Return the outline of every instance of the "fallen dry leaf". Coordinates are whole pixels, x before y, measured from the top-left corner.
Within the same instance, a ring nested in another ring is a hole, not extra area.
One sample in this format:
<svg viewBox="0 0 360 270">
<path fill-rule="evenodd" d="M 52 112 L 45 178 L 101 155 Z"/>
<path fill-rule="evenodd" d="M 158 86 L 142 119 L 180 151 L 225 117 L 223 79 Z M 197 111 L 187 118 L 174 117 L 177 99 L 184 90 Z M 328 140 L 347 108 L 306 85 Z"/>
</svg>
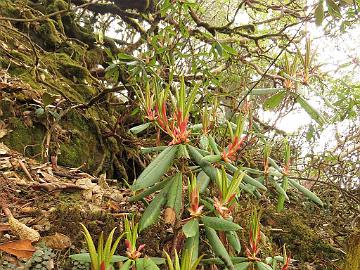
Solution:
<svg viewBox="0 0 360 270">
<path fill-rule="evenodd" d="M 7 129 L 1 128 L 0 131 L 0 138 L 2 138 L 7 135 L 8 131 Z"/>
<path fill-rule="evenodd" d="M 14 255 L 19 258 L 22 258 L 27 259 L 31 257 L 36 250 L 32 245 L 30 240 L 18 240 L 16 241 L 9 242 L 2 244 L 0 244 L 0 250 L 1 250 L 12 255 Z"/>
<path fill-rule="evenodd" d="M 11 231 L 18 236 L 19 236 L 20 239 L 25 240 L 29 240 L 32 242 L 37 242 L 40 238 L 40 234 L 35 230 L 30 228 L 13 217 L 11 216 L 8 217 L 8 222 L 11 228 Z"/>
<path fill-rule="evenodd" d="M 8 153 L 10 150 L 4 143 L 0 143 L 0 155 L 4 155 Z"/>
<path fill-rule="evenodd" d="M 173 208 L 172 208 L 169 207 L 165 209 L 164 218 L 166 224 L 169 224 L 174 225 L 176 220 L 176 214 Z"/>
<path fill-rule="evenodd" d="M 69 237 L 63 234 L 59 233 L 55 233 L 54 235 L 48 236 L 43 238 L 47 247 L 54 249 L 58 249 L 60 250 L 68 248 L 71 246 L 71 241 Z"/>
<path fill-rule="evenodd" d="M 9 224 L 0 224 L 0 232 L 10 231 L 11 229 Z"/>
</svg>

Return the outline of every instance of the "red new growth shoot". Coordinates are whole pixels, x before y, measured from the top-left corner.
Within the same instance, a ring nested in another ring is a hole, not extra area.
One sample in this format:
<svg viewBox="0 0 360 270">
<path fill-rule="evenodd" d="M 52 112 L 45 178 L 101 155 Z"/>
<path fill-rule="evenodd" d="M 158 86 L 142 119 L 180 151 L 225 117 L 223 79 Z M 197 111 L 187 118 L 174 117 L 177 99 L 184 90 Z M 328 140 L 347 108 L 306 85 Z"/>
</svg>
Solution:
<svg viewBox="0 0 360 270">
<path fill-rule="evenodd" d="M 246 137 L 246 136 L 240 139 L 239 138 L 238 136 L 235 136 L 232 142 L 228 145 L 227 150 L 224 150 L 222 154 L 222 158 L 225 162 L 229 162 L 231 160 L 235 160 L 237 151 L 241 148 L 242 143 L 245 141 Z"/>
<path fill-rule="evenodd" d="M 260 219 L 259 215 L 256 210 L 254 210 L 251 217 L 249 232 L 249 242 L 250 248 L 246 247 L 246 253 L 247 257 L 251 260 L 261 260 L 255 256 L 261 251 L 260 250 L 258 245 L 260 241 L 261 236 L 260 229 Z"/>
<path fill-rule="evenodd" d="M 282 270 L 288 270 L 290 261 L 291 261 L 291 257 L 289 255 L 286 259 L 285 263 L 281 269 Z"/>
<path fill-rule="evenodd" d="M 127 257 L 134 260 L 140 257 L 141 255 L 141 251 L 144 249 L 145 245 L 145 244 L 140 245 L 137 249 L 131 245 L 131 243 L 127 238 L 125 241 L 126 251 L 126 253 Z"/>
<path fill-rule="evenodd" d="M 189 180 L 189 192 L 190 208 L 188 208 L 188 212 L 189 211 L 191 216 L 193 217 L 197 217 L 201 215 L 203 207 L 205 206 L 201 205 L 200 207 L 199 202 L 199 190 L 196 183 L 196 179 L 193 175 L 190 182 Z"/>
</svg>

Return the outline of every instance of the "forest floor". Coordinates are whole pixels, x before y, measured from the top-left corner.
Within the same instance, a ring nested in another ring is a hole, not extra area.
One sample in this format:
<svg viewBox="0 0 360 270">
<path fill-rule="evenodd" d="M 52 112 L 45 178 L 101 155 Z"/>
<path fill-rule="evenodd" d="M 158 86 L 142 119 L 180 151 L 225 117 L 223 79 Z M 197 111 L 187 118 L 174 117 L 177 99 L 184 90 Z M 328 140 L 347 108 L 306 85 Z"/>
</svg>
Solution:
<svg viewBox="0 0 360 270">
<path fill-rule="evenodd" d="M 105 175 L 98 177 L 82 172 L 80 168 L 67 168 L 50 164 L 42 164 L 8 148 L 5 144 L 0 143 L 0 197 L 3 210 L 0 216 L 0 269 L 87 269 L 83 265 L 75 264 L 69 259 L 68 255 L 84 251 L 86 247 L 79 222 L 85 224 L 95 239 L 103 231 L 107 233 L 115 227 L 119 228 L 116 235 L 122 232 L 123 217 L 130 213 L 140 213 L 143 209 L 143 203 L 129 203 L 128 198 L 132 195 L 129 189 L 121 187 L 115 179 L 106 179 Z M 263 210 L 262 225 L 263 238 L 262 254 L 275 254 L 281 251 L 281 245 L 286 244 L 295 260 L 291 269 L 338 269 L 344 257 L 346 237 L 352 226 L 353 214 L 350 208 L 344 208 L 344 204 L 334 201 L 331 207 L 321 209 L 310 203 L 296 203 L 296 194 L 290 194 L 294 203 L 288 206 L 287 210 L 280 214 L 275 211 L 269 198 L 258 202 Z M 172 229 L 161 222 L 140 235 L 140 242 L 146 244 L 146 255 L 151 256 L 161 256 L 163 250 L 169 247 L 173 239 Z M 246 198 L 240 202 L 235 219 L 243 228 L 247 227 L 252 201 Z M 35 238 L 32 244 L 18 239 L 24 232 L 23 225 L 30 229 L 24 233 L 40 233 L 40 239 Z M 323 198 L 335 200 L 340 198 L 335 189 L 322 194 Z M 118 250 L 125 250 L 123 242 Z M 241 238 L 246 238 L 245 230 Z"/>
<path fill-rule="evenodd" d="M 127 179 L 130 183 L 144 166 L 143 158 L 139 156 L 139 147 L 152 141 L 148 138 L 142 140 L 131 138 L 127 129 L 140 121 L 130 117 L 124 118 L 119 106 L 109 107 L 100 94 L 102 83 L 83 67 L 98 62 L 101 53 L 95 48 L 90 48 L 73 38 L 61 39 L 62 33 L 57 32 L 51 21 L 29 24 L 0 23 L 0 207 L 0 270 L 15 269 L 62 269 L 88 269 L 86 265 L 76 264 L 69 259 L 69 255 L 85 251 L 86 247 L 80 224 L 85 224 L 96 242 L 102 230 L 106 235 L 117 226 L 115 237 L 122 233 L 124 216 L 135 213 L 137 219 L 151 197 L 139 203 L 128 202 L 128 198 L 133 195 L 122 179 Z M 327 206 L 320 208 L 293 191 L 288 194 L 291 199 L 284 212 L 278 214 L 275 208 L 276 199 L 271 192 L 258 201 L 245 194 L 241 195 L 234 220 L 244 228 L 240 233 L 243 249 L 248 235 L 247 231 L 250 214 L 255 205 L 262 210 L 262 230 L 261 257 L 281 254 L 284 243 L 294 260 L 290 269 L 321 270 L 325 269 L 338 270 L 344 259 L 347 240 L 350 234 L 360 223 L 355 223 L 358 213 L 345 194 L 335 186 L 323 186 L 313 189 Z M 159 223 L 144 231 L 139 237 L 140 244 L 145 244 L 145 254 L 149 256 L 162 256 L 162 250 L 171 250 L 174 234 L 172 228 L 160 219 Z M 13 17 L 28 13 L 19 10 L 13 1 L 0 1 L 0 15 Z M 99 173 L 107 171 L 109 175 L 118 175 L 117 179 L 109 179 Z M 121 256 L 126 254 L 123 240 L 118 250 Z M 57 158 L 53 163 L 40 163 L 41 157 L 45 160 Z M 201 246 L 206 249 L 209 244 L 204 241 Z M 75 166 L 79 168 L 64 167 L 56 164 Z M 26 33 L 31 29 L 31 41 Z M 21 240 L 30 236 L 32 241 Z M 349 195 L 359 196 L 359 191 Z M 85 172 L 93 171 L 93 175 Z"/>
</svg>

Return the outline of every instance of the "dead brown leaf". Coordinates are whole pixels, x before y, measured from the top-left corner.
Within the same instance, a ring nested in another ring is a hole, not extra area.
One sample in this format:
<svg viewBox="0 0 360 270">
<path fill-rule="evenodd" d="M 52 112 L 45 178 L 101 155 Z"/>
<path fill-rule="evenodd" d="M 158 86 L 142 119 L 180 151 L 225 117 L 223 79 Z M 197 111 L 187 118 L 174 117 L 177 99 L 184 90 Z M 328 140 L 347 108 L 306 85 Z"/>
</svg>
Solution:
<svg viewBox="0 0 360 270">
<path fill-rule="evenodd" d="M 48 236 L 43 238 L 47 247 L 54 249 L 58 249 L 60 250 L 68 248 L 71 246 L 71 241 L 69 237 L 63 234 L 59 233 L 55 233 L 54 235 Z"/>
<path fill-rule="evenodd" d="M 10 225 L 8 224 L 0 224 L 0 232 L 10 231 L 11 229 Z"/>
<path fill-rule="evenodd" d="M 12 232 L 20 237 L 20 239 L 26 240 L 30 240 L 30 242 L 37 242 L 40 238 L 40 234 L 35 230 L 27 226 L 16 219 L 12 216 L 12 215 L 8 217 L 8 221 L 11 228 Z"/>
<path fill-rule="evenodd" d="M 16 241 L 8 242 L 0 245 L 0 250 L 1 250 L 12 255 L 14 255 L 19 258 L 22 258 L 27 259 L 31 257 L 36 250 L 32 245 L 30 240 L 18 240 Z"/>
<path fill-rule="evenodd" d="M 174 225 L 176 220 L 176 214 L 173 208 L 172 208 L 169 207 L 165 209 L 164 218 L 166 224 L 169 224 Z"/>
<path fill-rule="evenodd" d="M 0 143 L 0 155 L 4 155 L 8 153 L 10 150 L 4 143 Z"/>
</svg>

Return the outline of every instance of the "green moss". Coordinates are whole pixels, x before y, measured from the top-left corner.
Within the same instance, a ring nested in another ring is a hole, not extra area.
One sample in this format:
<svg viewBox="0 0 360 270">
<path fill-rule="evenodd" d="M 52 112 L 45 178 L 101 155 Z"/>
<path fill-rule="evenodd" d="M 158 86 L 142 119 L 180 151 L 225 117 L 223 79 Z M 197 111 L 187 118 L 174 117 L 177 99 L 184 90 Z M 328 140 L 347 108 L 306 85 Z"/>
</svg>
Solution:
<svg viewBox="0 0 360 270">
<path fill-rule="evenodd" d="M 348 240 L 347 253 L 345 263 L 343 270 L 347 270 L 360 269 L 360 230 L 354 232 L 349 236 Z"/>
<path fill-rule="evenodd" d="M 89 67 L 93 67 L 97 65 L 98 64 L 102 64 L 104 61 L 104 56 L 101 49 L 96 47 L 97 48 L 90 49 L 92 50 L 87 51 L 86 56 L 86 62 Z"/>
<path fill-rule="evenodd" d="M 78 44 L 74 41 L 67 41 L 66 43 L 62 44 L 58 51 L 60 53 L 64 53 L 72 57 L 70 58 L 78 63 L 83 63 L 84 61 L 84 56 L 86 53 L 86 51 L 87 47 Z"/>
<path fill-rule="evenodd" d="M 3 138 L 4 143 L 9 147 L 21 153 L 25 153 L 27 155 L 32 156 L 36 156 L 40 154 L 42 149 L 42 142 L 45 134 L 45 130 L 43 126 L 35 125 L 31 127 L 26 126 L 21 119 L 17 118 L 9 118 L 9 129 L 13 130 Z"/>
<path fill-rule="evenodd" d="M 67 235 L 72 239 L 74 244 L 81 245 L 83 238 L 81 231 L 80 223 L 82 223 L 87 227 L 95 243 L 102 230 L 107 235 L 113 228 L 117 226 L 117 222 L 111 214 L 102 212 L 92 212 L 86 207 L 86 203 L 80 199 L 76 204 L 70 203 L 72 204 L 61 202 L 52 214 L 50 218 L 52 225 L 51 232 L 58 232 L 63 233 Z M 117 237 L 119 232 L 116 232 Z M 69 231 L 71 234 L 69 235 Z"/>
<path fill-rule="evenodd" d="M 329 261 L 341 257 L 341 254 L 330 245 L 322 239 L 317 231 L 311 228 L 306 224 L 306 220 L 297 213 L 290 210 L 282 213 L 268 212 L 264 215 L 265 219 L 269 219 L 276 222 L 276 227 L 283 229 L 283 232 L 272 232 L 271 236 L 274 242 L 281 245 L 284 244 L 288 247 L 292 254 L 293 258 L 303 262 L 310 261 L 325 260 Z"/>
<path fill-rule="evenodd" d="M 30 65 L 33 64 L 33 59 L 27 55 L 18 51 L 14 50 L 10 51 L 10 54 L 14 57 L 20 60 L 25 63 Z"/>
<path fill-rule="evenodd" d="M 6 1 L 0 1 L 0 14 L 5 17 L 17 18 L 21 18 L 21 14 L 19 9 L 14 6 L 10 4 Z"/>
<path fill-rule="evenodd" d="M 58 48 L 61 43 L 61 39 L 58 32 L 57 31 L 54 24 L 51 20 L 47 20 L 42 23 L 38 31 L 38 35 L 39 34 L 44 45 L 49 48 Z"/>
<path fill-rule="evenodd" d="M 58 66 L 60 73 L 67 78 L 71 79 L 75 78 L 79 81 L 81 81 L 87 78 L 88 78 L 89 74 L 88 70 L 80 65 L 75 61 L 70 58 L 70 56 L 64 53 L 56 53 L 52 55 Z"/>
<path fill-rule="evenodd" d="M 81 115 L 76 112 L 70 112 L 64 118 L 61 123 L 62 127 L 67 130 L 69 130 L 71 134 L 69 138 L 60 145 L 60 149 L 61 153 L 58 158 L 59 165 L 73 166 L 74 167 L 79 166 L 86 163 L 85 169 L 92 171 L 99 165 L 102 158 L 103 151 L 100 147 L 96 133 L 96 129 L 93 122 L 88 120 L 87 118 Z"/>
<path fill-rule="evenodd" d="M 81 94 L 81 95 L 86 101 L 90 100 L 93 96 L 97 94 L 97 93 L 96 89 L 85 84 L 71 84 L 70 87 L 77 91 L 77 92 Z"/>
</svg>

